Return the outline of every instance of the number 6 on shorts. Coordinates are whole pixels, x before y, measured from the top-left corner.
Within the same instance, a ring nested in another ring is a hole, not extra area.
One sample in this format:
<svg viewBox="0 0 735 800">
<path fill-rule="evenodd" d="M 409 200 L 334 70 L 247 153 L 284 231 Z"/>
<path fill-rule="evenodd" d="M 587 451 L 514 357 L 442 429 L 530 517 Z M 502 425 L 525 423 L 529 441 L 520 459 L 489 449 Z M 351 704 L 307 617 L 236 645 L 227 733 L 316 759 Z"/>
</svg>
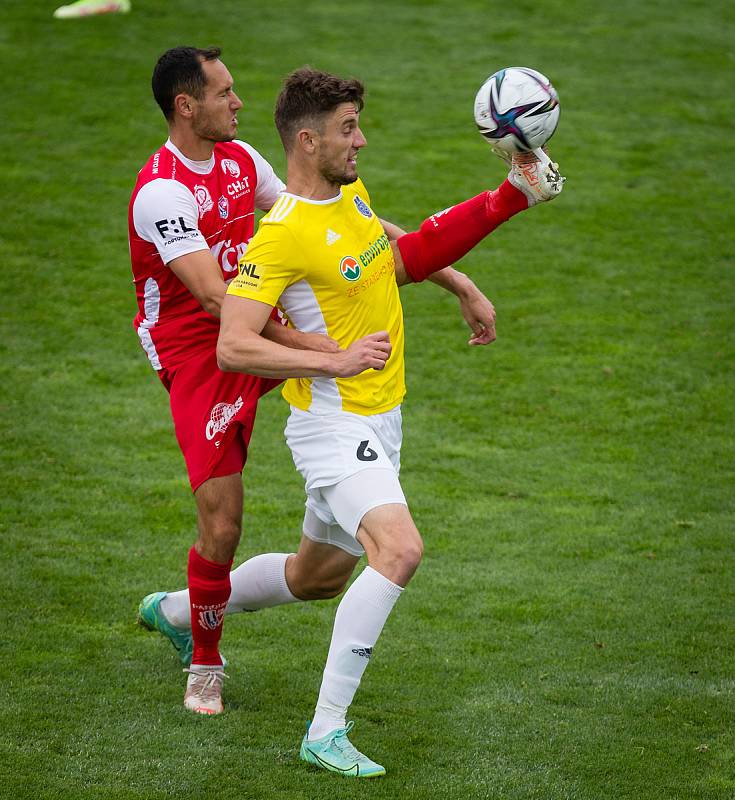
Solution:
<svg viewBox="0 0 735 800">
<path fill-rule="evenodd" d="M 356 453 L 357 459 L 361 461 L 368 462 L 374 461 L 378 459 L 378 453 L 369 447 L 369 439 L 361 441 Z"/>
</svg>

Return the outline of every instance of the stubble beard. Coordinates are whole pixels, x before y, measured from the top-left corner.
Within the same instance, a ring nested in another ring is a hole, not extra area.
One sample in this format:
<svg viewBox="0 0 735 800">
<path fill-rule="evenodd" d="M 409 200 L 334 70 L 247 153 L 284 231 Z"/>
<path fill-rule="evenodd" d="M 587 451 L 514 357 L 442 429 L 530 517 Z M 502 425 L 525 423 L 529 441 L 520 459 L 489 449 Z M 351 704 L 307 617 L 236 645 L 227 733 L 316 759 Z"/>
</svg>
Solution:
<svg viewBox="0 0 735 800">
<path fill-rule="evenodd" d="M 348 174 L 345 169 L 339 172 L 326 164 L 322 164 L 320 171 L 323 179 L 331 184 L 339 186 L 348 185 L 354 183 L 358 178 L 357 172 L 355 170 L 354 174 Z"/>
<path fill-rule="evenodd" d="M 208 121 L 205 121 L 195 126 L 195 133 L 202 139 L 215 143 L 232 141 L 236 135 L 236 131 L 232 134 L 214 126 Z"/>
</svg>

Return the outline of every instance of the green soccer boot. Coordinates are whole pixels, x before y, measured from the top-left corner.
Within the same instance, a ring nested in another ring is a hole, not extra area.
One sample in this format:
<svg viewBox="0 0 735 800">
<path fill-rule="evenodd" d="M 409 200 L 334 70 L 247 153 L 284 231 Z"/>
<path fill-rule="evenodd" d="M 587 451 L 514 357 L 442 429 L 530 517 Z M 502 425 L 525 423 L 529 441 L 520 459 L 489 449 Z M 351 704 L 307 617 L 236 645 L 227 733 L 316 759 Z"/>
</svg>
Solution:
<svg viewBox="0 0 735 800">
<path fill-rule="evenodd" d="M 385 768 L 373 761 L 356 749 L 348 739 L 347 735 L 352 729 L 355 723 L 351 721 L 346 727 L 332 731 L 324 737 L 313 741 L 308 741 L 308 726 L 300 748 L 300 758 L 308 763 L 339 774 L 348 777 L 369 778 L 383 776 L 386 772 Z"/>
<path fill-rule="evenodd" d="M 192 658 L 193 642 L 191 631 L 178 629 L 171 625 L 160 610 L 161 601 L 166 597 L 167 592 L 155 592 L 148 595 L 141 601 L 138 611 L 138 621 L 140 625 L 149 630 L 159 632 L 169 640 L 178 653 L 181 663 L 186 667 L 190 666 Z"/>
</svg>

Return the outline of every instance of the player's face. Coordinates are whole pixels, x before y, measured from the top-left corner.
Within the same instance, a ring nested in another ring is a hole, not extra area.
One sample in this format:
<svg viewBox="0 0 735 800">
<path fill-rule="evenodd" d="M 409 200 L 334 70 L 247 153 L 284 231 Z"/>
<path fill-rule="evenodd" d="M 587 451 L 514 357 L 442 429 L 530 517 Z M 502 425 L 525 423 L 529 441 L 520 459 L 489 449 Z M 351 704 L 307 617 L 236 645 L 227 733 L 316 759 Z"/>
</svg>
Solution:
<svg viewBox="0 0 735 800">
<path fill-rule="evenodd" d="M 201 100 L 194 100 L 194 114 L 192 120 L 193 130 L 200 138 L 214 142 L 230 141 L 236 137 L 238 121 L 236 114 L 243 104 L 233 90 L 233 78 L 223 63 L 218 60 L 202 62 L 202 68 L 207 80 L 204 96 Z"/>
<path fill-rule="evenodd" d="M 323 129 L 319 131 L 318 168 L 323 178 L 334 185 L 343 185 L 353 183 L 358 178 L 357 165 L 357 156 L 359 151 L 367 142 L 359 126 L 359 110 L 351 103 L 343 103 L 333 112 L 325 118 Z"/>
</svg>

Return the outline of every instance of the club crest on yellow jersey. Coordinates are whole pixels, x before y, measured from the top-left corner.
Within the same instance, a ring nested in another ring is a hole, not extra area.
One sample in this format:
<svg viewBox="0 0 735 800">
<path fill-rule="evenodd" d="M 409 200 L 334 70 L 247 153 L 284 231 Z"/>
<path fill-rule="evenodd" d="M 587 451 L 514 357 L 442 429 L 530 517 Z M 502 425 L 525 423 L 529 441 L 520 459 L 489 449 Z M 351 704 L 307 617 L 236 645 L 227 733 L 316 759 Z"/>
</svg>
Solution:
<svg viewBox="0 0 735 800">
<path fill-rule="evenodd" d="M 359 195 L 355 194 L 353 199 L 356 207 L 359 212 L 365 217 L 369 219 L 373 216 L 373 213 L 369 207 L 362 199 Z"/>
</svg>

